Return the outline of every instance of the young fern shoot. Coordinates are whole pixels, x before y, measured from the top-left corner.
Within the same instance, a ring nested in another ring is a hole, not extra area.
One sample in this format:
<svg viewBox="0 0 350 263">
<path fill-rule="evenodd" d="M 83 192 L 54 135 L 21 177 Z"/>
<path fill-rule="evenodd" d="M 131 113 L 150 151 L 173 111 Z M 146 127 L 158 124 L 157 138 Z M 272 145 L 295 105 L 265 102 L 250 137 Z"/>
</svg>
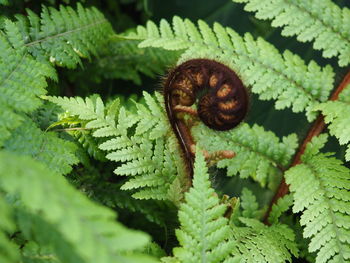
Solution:
<svg viewBox="0 0 350 263">
<path fill-rule="evenodd" d="M 193 166 L 195 150 L 195 144 L 189 128 L 182 113 L 198 116 L 201 121 L 207 126 L 212 129 L 222 131 L 229 130 L 237 126 L 244 118 L 248 109 L 248 95 L 246 90 L 241 81 L 235 73 L 226 66 L 215 61 L 203 59 L 193 59 L 182 64 L 171 71 L 164 85 L 164 90 L 165 106 L 170 123 L 183 151 L 183 156 L 188 169 L 189 177 L 193 178 Z M 216 159 L 231 158 L 235 155 L 232 151 L 221 151 L 213 154 Z M 190 107 L 198 100 L 197 110 Z M 209 162 L 212 157 L 207 152 L 206 157 Z"/>
</svg>

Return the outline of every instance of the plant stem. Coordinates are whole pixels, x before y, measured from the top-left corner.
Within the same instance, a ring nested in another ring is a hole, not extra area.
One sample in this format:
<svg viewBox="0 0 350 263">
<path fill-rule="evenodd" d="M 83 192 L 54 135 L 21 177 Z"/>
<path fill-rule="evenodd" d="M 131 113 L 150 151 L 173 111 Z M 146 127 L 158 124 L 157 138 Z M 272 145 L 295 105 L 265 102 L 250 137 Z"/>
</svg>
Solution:
<svg viewBox="0 0 350 263">
<path fill-rule="evenodd" d="M 297 165 L 297 164 L 301 163 L 301 157 L 305 150 L 307 144 L 311 141 L 314 136 L 318 136 L 323 130 L 325 128 L 325 124 L 323 116 L 319 114 L 319 116 L 313 124 L 307 134 L 303 142 L 300 146 L 297 152 L 294 157 L 293 161 L 289 167 L 290 168 Z M 278 200 L 280 198 L 284 196 L 289 193 L 289 188 L 285 181 L 285 179 L 283 178 L 271 202 L 268 210 L 264 217 L 264 224 L 268 224 L 267 220 L 271 211 L 272 207 Z M 350 84 L 350 70 L 345 76 L 342 81 L 339 85 L 334 91 L 331 95 L 329 100 L 333 101 L 337 100 L 341 92 L 346 86 Z"/>
</svg>

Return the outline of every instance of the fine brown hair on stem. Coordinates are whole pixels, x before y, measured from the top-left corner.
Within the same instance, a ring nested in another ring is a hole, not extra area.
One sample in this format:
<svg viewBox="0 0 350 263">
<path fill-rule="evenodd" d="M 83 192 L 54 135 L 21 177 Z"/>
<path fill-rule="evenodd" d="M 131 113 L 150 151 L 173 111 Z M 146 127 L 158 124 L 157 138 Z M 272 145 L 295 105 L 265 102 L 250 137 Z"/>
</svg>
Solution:
<svg viewBox="0 0 350 263">
<path fill-rule="evenodd" d="M 235 72 L 225 65 L 216 61 L 207 59 L 193 59 L 183 63 L 172 70 L 168 75 L 165 81 L 164 88 L 164 96 L 166 111 L 173 130 L 181 146 L 185 163 L 187 167 L 190 180 L 192 179 L 193 175 L 194 154 L 195 144 L 189 128 L 183 115 L 185 113 L 193 116 L 196 115 L 205 125 L 214 130 L 223 131 L 229 130 L 237 126 L 244 118 L 248 110 L 248 96 L 247 91 L 242 82 Z M 221 155 L 233 157 L 234 153 L 226 154 Z M 196 103 L 196 110 L 192 107 Z"/>
</svg>

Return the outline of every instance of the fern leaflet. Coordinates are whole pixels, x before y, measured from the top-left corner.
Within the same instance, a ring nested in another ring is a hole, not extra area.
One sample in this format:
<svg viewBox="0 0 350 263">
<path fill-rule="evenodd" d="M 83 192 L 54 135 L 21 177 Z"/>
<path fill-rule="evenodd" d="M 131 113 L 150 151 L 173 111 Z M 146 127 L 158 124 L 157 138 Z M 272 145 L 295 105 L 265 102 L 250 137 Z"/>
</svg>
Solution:
<svg viewBox="0 0 350 263">
<path fill-rule="evenodd" d="M 89 57 L 90 53 L 96 54 L 99 47 L 104 44 L 113 31 L 110 25 L 96 9 L 84 9 L 79 3 L 76 11 L 69 7 L 62 7 L 58 10 L 44 7 L 41 18 L 28 9 L 28 16 L 17 15 L 15 23 L 6 19 L 3 28 L 0 32 L 0 86 L 2 93 L 0 100 L 1 133 L 0 138 L 0 146 L 10 135 L 12 130 L 19 126 L 23 120 L 21 113 L 28 113 L 38 108 L 42 103 L 38 96 L 45 95 L 46 78 L 57 80 L 56 72 L 49 62 L 54 62 L 62 66 L 73 68 L 80 62 L 80 57 Z"/>
<path fill-rule="evenodd" d="M 223 168 L 227 168 L 227 175 L 232 176 L 238 174 L 243 178 L 251 177 L 264 186 L 269 183 L 270 188 L 274 188 L 278 177 L 288 164 L 292 157 L 297 146 L 297 136 L 293 134 L 283 138 L 281 143 L 277 136 L 270 131 L 266 131 L 261 127 L 255 124 L 251 127 L 247 124 L 243 124 L 238 127 L 228 132 L 214 132 L 203 125 L 199 125 L 192 129 L 200 145 L 213 152 L 222 149 L 228 149 L 236 152 L 236 156 L 231 159 L 225 159 L 218 162 L 218 167 Z"/>
<path fill-rule="evenodd" d="M 104 45 L 113 31 L 109 23 L 99 11 L 95 8 L 84 8 L 78 3 L 76 11 L 70 7 L 60 6 L 59 10 L 49 7 L 44 6 L 40 17 L 28 9 L 28 17 L 19 17 L 19 26 L 27 24 L 21 21 L 27 20 L 30 27 L 22 26 L 21 31 L 25 34 L 22 36 L 26 38 L 25 44 L 29 51 L 34 56 L 40 58 L 44 58 L 57 65 L 70 68 L 74 68 L 80 61 L 80 57 L 89 58 L 91 53 L 95 55 L 98 54 L 98 48 Z"/>
<path fill-rule="evenodd" d="M 241 213 L 243 217 L 248 218 L 261 219 L 263 214 L 264 210 L 258 210 L 259 206 L 257 202 L 256 198 L 252 191 L 246 188 L 243 188 L 240 198 L 241 199 L 240 204 L 241 209 L 242 207 L 242 213 Z"/>
<path fill-rule="evenodd" d="M 350 84 L 339 94 L 339 100 L 335 101 L 328 101 L 316 106 L 314 110 L 320 110 L 325 117 L 325 122 L 329 124 L 328 127 L 331 134 L 338 138 L 339 142 L 341 145 L 350 143 L 350 104 L 349 106 L 350 100 Z M 350 161 L 350 145 L 348 145 L 345 157 L 346 161 Z"/>
<path fill-rule="evenodd" d="M 240 221 L 246 225 L 246 227 L 234 227 L 232 230 L 233 238 L 238 242 L 234 244 L 241 255 L 242 262 L 256 262 L 263 263 L 272 262 L 281 263 L 286 261 L 291 262 L 291 254 L 298 256 L 298 250 L 294 241 L 295 237 L 293 232 L 287 225 L 281 224 L 275 224 L 269 227 L 255 219 L 244 218 L 240 218 Z"/>
<path fill-rule="evenodd" d="M 27 113 L 36 109 L 41 103 L 37 96 L 45 94 L 46 83 L 45 78 L 48 77 L 55 78 L 55 74 L 49 66 L 44 63 L 35 60 L 27 52 L 18 27 L 12 22 L 6 19 L 4 32 L 0 30 L 0 86 L 2 93 L 0 97 L 0 107 L 1 127 L 0 144 L 10 136 L 10 131 L 19 126 L 23 119 L 20 113 L 23 112 Z"/>
<path fill-rule="evenodd" d="M 71 165 L 78 163 L 78 159 L 74 154 L 76 150 L 76 146 L 71 142 L 58 138 L 56 134 L 52 132 L 44 133 L 37 127 L 33 121 L 28 118 L 24 118 L 25 121 L 17 128 L 13 132 L 11 138 L 4 143 L 4 148 L 7 150 L 20 155 L 26 155 L 31 156 L 35 159 L 43 163 L 53 171 L 60 174 L 66 174 L 70 172 L 72 168 Z"/>
<path fill-rule="evenodd" d="M 246 11 L 256 11 L 255 16 L 260 19 L 271 19 L 273 27 L 283 27 L 282 35 L 287 36 L 291 36 L 296 35 L 298 40 L 302 42 L 310 41 L 314 41 L 313 47 L 318 50 L 323 50 L 323 56 L 329 58 L 334 56 L 338 56 L 338 62 L 340 66 L 347 66 L 350 62 L 350 11 L 347 7 L 342 9 L 330 0 L 306 0 L 308 1 L 299 0 L 232 0 L 235 2 L 242 3 L 246 3 L 245 8 Z"/>
<path fill-rule="evenodd" d="M 230 229 L 228 225 L 228 220 L 222 216 L 227 208 L 224 204 L 219 204 L 219 200 L 210 186 L 209 177 L 203 155 L 197 152 L 196 156 L 194 172 L 193 185 L 189 192 L 185 194 L 185 202 L 180 206 L 179 215 L 179 219 L 182 227 L 176 231 L 176 235 L 180 243 L 181 247 L 174 248 L 173 252 L 175 257 L 182 262 L 190 263 L 205 262 L 229 262 L 230 253 L 233 253 L 234 242 L 229 240 L 230 234 Z"/>
<path fill-rule="evenodd" d="M 146 106 L 142 104 L 136 104 L 136 113 L 129 112 L 123 107 L 119 107 L 118 99 L 106 108 L 100 98 L 97 98 L 95 105 L 88 97 L 85 101 L 80 98 L 72 98 L 46 97 L 49 100 L 59 105 L 71 115 L 75 115 L 84 120 L 89 120 L 81 125 L 92 130 L 92 136 L 99 138 L 110 138 L 100 145 L 100 149 L 108 152 L 107 159 L 123 163 L 114 171 L 118 175 L 127 175 L 130 179 L 121 188 L 125 190 L 139 190 L 132 195 L 139 199 L 175 199 L 182 200 L 179 196 L 183 190 L 180 185 L 180 189 L 175 190 L 178 185 L 180 179 L 175 179 L 176 175 L 184 176 L 184 165 L 178 152 L 175 155 L 174 151 L 179 151 L 174 135 L 166 136 L 170 129 L 166 120 L 164 109 L 159 106 L 163 104 L 161 96 L 157 95 L 157 101 L 145 92 Z M 173 195 L 173 189 L 178 193 Z M 62 124 L 66 121 L 62 119 Z"/>
<path fill-rule="evenodd" d="M 291 207 L 293 203 L 293 199 L 292 195 L 288 194 L 283 197 L 278 199 L 277 203 L 272 206 L 271 212 L 269 216 L 268 221 L 272 224 L 277 224 L 279 219 L 281 215 L 285 212 Z"/>
<path fill-rule="evenodd" d="M 324 154 L 318 152 L 324 145 L 327 139 L 326 134 L 319 137 L 315 137 L 308 145 L 302 157 L 303 163 L 291 168 L 285 173 L 286 181 L 290 185 L 290 189 L 293 194 L 294 201 L 293 212 L 303 212 L 300 222 L 304 227 L 303 234 L 305 238 L 311 238 L 309 245 L 309 252 L 317 251 L 316 262 L 347 262 L 350 258 L 350 232 L 349 227 L 350 217 L 349 210 L 350 170 L 342 165 L 341 161 L 331 157 L 329 153 Z"/>
</svg>

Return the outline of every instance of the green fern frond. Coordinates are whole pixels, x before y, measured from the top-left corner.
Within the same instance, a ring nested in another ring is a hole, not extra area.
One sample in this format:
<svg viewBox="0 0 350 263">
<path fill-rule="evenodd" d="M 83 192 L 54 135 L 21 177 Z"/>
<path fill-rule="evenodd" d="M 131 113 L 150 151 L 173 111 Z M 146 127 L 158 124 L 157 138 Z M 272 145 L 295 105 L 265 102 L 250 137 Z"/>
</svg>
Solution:
<svg viewBox="0 0 350 263">
<path fill-rule="evenodd" d="M 181 227 L 175 232 L 181 246 L 173 249 L 174 258 L 164 258 L 163 262 L 239 262 L 283 262 L 287 261 L 291 262 L 291 252 L 294 256 L 298 256 L 298 250 L 294 242 L 294 232 L 285 225 L 277 224 L 269 227 L 255 219 L 241 218 L 239 220 L 247 226 L 245 227 L 229 226 L 228 219 L 223 216 L 228 206 L 219 203 L 219 199 L 211 187 L 207 168 L 202 154 L 197 153 L 196 157 L 194 173 L 193 186 L 185 195 L 185 202 L 180 206 L 179 217 Z"/>
<path fill-rule="evenodd" d="M 144 247 L 149 239 L 145 234 L 127 229 L 115 220 L 115 213 L 111 210 L 93 203 L 69 184 L 62 176 L 58 176 L 40 163 L 26 156 L 21 157 L 2 151 L 0 155 L 0 181 L 1 189 L 10 195 L 19 199 L 20 204 L 16 206 L 18 220 L 17 224 L 26 236 L 26 238 L 33 239 L 41 245 L 51 244 L 58 258 L 63 262 L 71 263 L 88 262 L 157 262 L 152 259 L 132 251 Z"/>
<path fill-rule="evenodd" d="M 19 126 L 23 119 L 20 113 L 23 112 L 28 113 L 38 108 L 41 103 L 38 96 L 45 94 L 46 83 L 45 78 L 48 77 L 55 78 L 52 68 L 45 64 L 35 60 L 27 52 L 18 27 L 12 21 L 5 20 L 4 32 L 0 30 L 0 86 L 2 93 L 0 97 L 1 127 L 0 144 L 10 136 L 10 131 Z"/>
<path fill-rule="evenodd" d="M 339 141 L 340 145 L 348 144 L 350 141 L 350 104 L 349 106 L 350 100 L 350 85 L 341 92 L 339 96 L 339 100 L 335 101 L 328 101 L 316 106 L 314 110 L 320 110 L 325 117 L 324 119 L 327 124 L 331 135 L 334 135 Z M 345 157 L 346 161 L 350 161 L 350 145 L 348 145 Z"/>
<path fill-rule="evenodd" d="M 39 125 L 41 129 L 46 130 L 55 126 L 59 125 L 60 123 L 64 124 L 68 124 L 71 126 L 83 123 L 86 125 L 87 121 L 72 117 L 68 117 L 66 120 L 63 113 L 63 121 L 58 121 L 58 116 L 62 114 L 62 109 L 56 104 L 49 101 L 45 101 L 45 103 L 37 110 L 31 114 L 35 122 Z M 72 129 L 65 130 L 78 141 L 81 148 L 80 155 L 85 154 L 81 152 L 84 151 L 97 160 L 104 161 L 106 160 L 103 152 L 98 148 L 99 144 L 99 140 L 95 138 L 91 135 L 91 129 L 85 128 L 80 128 L 76 129 L 72 128 Z M 53 122 L 56 125 L 52 125 Z M 45 96 L 42 97 L 45 98 Z"/>
<path fill-rule="evenodd" d="M 175 156 L 172 156 L 174 143 L 175 139 L 173 135 L 167 138 L 164 137 L 169 130 L 169 126 L 166 121 L 164 109 L 159 106 L 163 104 L 162 99 L 159 95 L 156 102 L 149 94 L 144 93 L 147 107 L 141 104 L 137 104 L 137 114 L 128 113 L 123 107 L 119 112 L 117 129 L 119 135 L 104 143 L 99 147 L 103 150 L 110 150 L 106 157 L 112 161 L 123 162 L 122 166 L 117 167 L 115 171 L 116 175 L 126 175 L 132 177 L 120 188 L 126 190 L 139 189 L 133 196 L 139 199 L 167 199 L 167 192 L 177 173 L 177 167 L 182 166 L 176 164 Z M 132 137 L 128 131 L 135 124 L 135 131 Z M 98 130 L 93 134 L 96 136 Z"/>
<path fill-rule="evenodd" d="M 147 247 L 144 250 L 144 252 L 147 252 L 147 254 L 157 258 L 159 259 L 165 256 L 166 254 L 165 252 L 157 243 L 153 242 L 152 243 L 148 243 Z"/>
<path fill-rule="evenodd" d="M 109 137 L 109 139 L 100 145 L 100 149 L 108 152 L 106 158 L 121 164 L 114 171 L 117 175 L 128 176 L 129 180 L 120 189 L 137 191 L 132 196 L 139 199 L 165 199 L 180 198 L 179 195 L 182 195 L 183 189 L 178 190 L 177 195 L 170 195 L 171 189 L 175 189 L 173 183 L 177 184 L 178 181 L 175 182 L 176 175 L 185 177 L 183 161 L 176 157 L 180 155 L 175 136 L 171 133 L 163 105 L 162 97 L 158 94 L 156 100 L 144 92 L 145 104 L 136 103 L 136 113 L 130 112 L 123 107 L 119 107 L 119 101 L 117 100 L 106 109 L 101 99 L 97 98 L 95 103 L 89 99 L 73 98 L 45 97 L 47 99 L 59 105 L 70 114 L 78 116 L 80 119 L 89 121 L 83 126 L 93 130 L 92 135 L 97 138 L 104 137 Z"/>
<path fill-rule="evenodd" d="M 115 126 L 115 114 L 119 111 L 120 103 L 119 99 L 114 100 L 107 108 L 99 96 L 93 96 L 84 100 L 79 97 L 74 98 L 42 96 L 42 98 L 46 99 L 60 106 L 68 112 L 67 117 L 63 114 L 62 120 L 55 123 L 51 127 L 63 124 L 70 126 L 74 125 L 72 130 L 67 130 L 68 133 L 73 136 L 88 153 L 97 160 L 105 160 L 105 155 L 98 146 L 99 141 L 97 137 L 107 137 L 118 134 L 118 132 Z M 73 128 L 78 124 L 81 125 L 81 130 Z"/>
<path fill-rule="evenodd" d="M 92 98 L 86 98 L 85 100 L 79 97 L 69 97 L 42 96 L 42 98 L 52 102 L 62 107 L 70 115 L 77 116 L 79 120 L 86 121 L 83 126 L 88 129 L 101 129 L 109 127 L 110 133 L 102 134 L 100 133 L 98 137 L 106 137 L 117 134 L 117 131 L 112 130 L 115 129 L 115 114 L 119 111 L 120 103 L 118 99 L 114 100 L 112 104 L 106 109 L 105 105 L 99 96 Z"/>
<path fill-rule="evenodd" d="M 112 160 L 125 162 L 114 171 L 118 175 L 126 175 L 131 177 L 122 187 L 123 190 L 137 189 L 137 192 L 133 196 L 139 199 L 168 199 L 168 192 L 177 174 L 184 174 L 183 169 L 183 164 L 178 162 L 178 160 L 173 156 L 175 155 L 174 151 L 178 150 L 174 141 L 177 139 L 172 135 L 167 138 L 156 138 L 153 142 L 148 139 L 151 133 L 145 133 L 142 137 L 134 136 L 129 139 L 132 146 L 127 146 L 126 148 L 118 149 L 108 154 L 107 158 Z M 177 194 L 181 196 L 181 191 Z M 177 148 L 172 148 L 173 145 Z"/>
<path fill-rule="evenodd" d="M 285 173 L 286 181 L 290 186 L 290 189 L 293 194 L 294 201 L 293 212 L 297 213 L 302 212 L 300 223 L 304 226 L 303 237 L 312 239 L 309 245 L 309 252 L 317 252 L 316 262 L 346 262 L 350 260 L 350 224 L 349 204 L 350 196 L 350 170 L 341 164 L 342 162 L 332 157 L 329 157 L 330 153 L 324 154 L 318 152 L 322 148 L 327 140 L 327 136 L 323 135 L 314 139 L 308 145 L 302 159 L 302 164 L 293 167 Z"/>
<path fill-rule="evenodd" d="M 271 224 L 277 224 L 279 219 L 281 215 L 285 212 L 292 206 L 293 202 L 293 196 L 290 194 L 288 194 L 283 197 L 278 199 L 277 203 L 275 203 L 272 207 L 271 211 L 269 215 L 268 220 L 270 223 Z"/>
<path fill-rule="evenodd" d="M 292 262 L 291 255 L 298 256 L 298 249 L 294 241 L 295 236 L 292 230 L 287 225 L 279 224 L 275 224 L 269 227 L 258 221 L 259 220 L 244 218 L 240 218 L 241 222 L 245 224 L 248 227 L 233 227 L 232 232 L 233 236 L 236 241 L 235 245 L 240 254 L 242 259 L 241 262 L 259 262 L 263 263 L 272 262 L 276 263 L 283 262 Z"/>
<path fill-rule="evenodd" d="M 21 31 L 25 40 L 25 44 L 31 54 L 36 57 L 42 58 L 60 66 L 71 68 L 75 68 L 78 63 L 81 63 L 81 57 L 86 58 L 90 58 L 90 54 L 98 55 L 99 47 L 104 45 L 113 32 L 110 24 L 104 17 L 102 13 L 95 8 L 83 8 L 78 2 L 76 11 L 70 7 L 60 6 L 59 10 L 49 7 L 43 6 L 40 17 L 28 9 L 28 17 L 18 17 L 19 21 L 18 25 L 22 26 Z M 22 22 L 27 19 L 26 23 Z"/>
<path fill-rule="evenodd" d="M 175 258 L 184 263 L 211 262 L 227 262 L 224 260 L 230 258 L 230 254 L 233 253 L 234 241 L 229 241 L 230 233 L 230 229 L 228 225 L 228 220 L 223 216 L 227 208 L 224 204 L 219 204 L 219 199 L 210 185 L 208 172 L 203 155 L 197 151 L 194 170 L 193 187 L 185 195 L 185 202 L 180 207 L 179 214 L 179 220 L 181 225 L 180 229 L 176 230 L 176 235 L 180 243 L 181 247 L 174 248 L 173 253 Z"/>
<path fill-rule="evenodd" d="M 53 249 L 48 246 L 43 245 L 39 245 L 39 244 L 33 241 L 29 241 L 25 243 L 21 249 L 22 258 L 23 262 L 34 263 L 62 263 L 55 254 Z"/>
<path fill-rule="evenodd" d="M 149 139 L 156 139 L 165 136 L 169 129 L 169 125 L 167 119 L 163 117 L 165 117 L 165 113 L 164 108 L 160 105 L 164 105 L 163 99 L 158 92 L 156 93 L 157 101 L 152 98 L 149 94 L 144 92 L 143 94 L 147 105 L 148 109 L 141 104 L 136 105 L 138 110 L 137 114 L 141 119 L 137 124 L 135 135 L 140 135 L 144 133 L 149 133 Z"/>
<path fill-rule="evenodd" d="M 13 131 L 11 138 L 4 142 L 4 148 L 7 150 L 20 155 L 28 155 L 43 163 L 53 171 L 60 174 L 68 174 L 72 169 L 71 165 L 78 163 L 77 157 L 75 156 L 76 146 L 72 143 L 62 139 L 58 138 L 56 134 L 52 132 L 43 133 L 30 118 L 25 118 L 23 123 Z"/>
<path fill-rule="evenodd" d="M 330 65 L 322 68 L 313 61 L 307 64 L 298 56 L 287 50 L 281 55 L 276 48 L 261 38 L 255 40 L 248 32 L 243 38 L 230 28 L 225 28 L 215 22 L 212 30 L 204 21 L 198 21 L 198 28 L 188 19 L 183 20 L 175 15 L 172 28 L 166 20 L 161 20 L 159 28 L 152 22 L 148 22 L 146 27 L 137 27 L 136 32 L 131 33 L 124 38 L 129 39 L 144 40 L 140 43 L 139 48 L 150 47 L 156 47 L 171 50 L 185 50 L 179 62 L 194 58 L 203 57 L 218 60 L 234 69 L 243 80 L 244 84 L 252 87 L 252 92 L 259 94 L 261 100 L 276 100 L 275 108 L 280 109 L 291 107 L 294 112 L 305 111 L 309 120 L 313 120 L 316 115 L 312 111 L 312 107 L 320 102 L 327 100 L 329 93 L 333 86 L 334 73 Z"/>
<path fill-rule="evenodd" d="M 175 64 L 179 56 L 179 52 L 165 50 L 154 48 L 147 48 L 141 49 L 137 47 L 140 41 L 134 40 L 117 39 L 111 41 L 107 46 L 99 55 L 94 62 L 89 64 L 87 70 L 92 73 L 94 77 L 100 80 L 101 76 L 107 79 L 117 79 L 119 78 L 133 81 L 135 84 L 140 85 L 141 81 L 140 73 L 153 78 L 163 74 L 168 67 Z"/>
<path fill-rule="evenodd" d="M 74 137 L 88 154 L 96 160 L 102 161 L 106 161 L 105 154 L 100 148 L 99 150 L 99 143 L 97 139 L 92 136 L 90 131 L 82 130 L 74 130 L 67 132 L 70 134 Z"/>
<path fill-rule="evenodd" d="M 0 87 L 2 91 L 2 95 L 0 99 L 1 124 L 0 146 L 5 139 L 9 138 L 12 130 L 19 126 L 23 119 L 20 112 L 28 113 L 38 108 L 42 103 L 38 96 L 45 95 L 46 78 L 57 80 L 56 72 L 49 62 L 55 62 L 62 66 L 73 68 L 80 62 L 80 57 L 88 57 L 91 53 L 96 54 L 100 46 L 107 41 L 108 37 L 113 32 L 110 25 L 96 9 L 84 9 L 79 3 L 76 11 L 69 7 L 61 7 L 59 11 L 55 9 L 43 7 L 41 18 L 28 9 L 28 17 L 18 15 L 16 23 L 6 19 L 3 28 L 0 32 Z"/>
<path fill-rule="evenodd" d="M 14 233 L 15 229 L 15 225 L 12 218 L 12 209 L 6 202 L 1 192 L 0 193 L 0 209 L 1 213 L 0 218 L 0 262 L 7 263 L 17 262 L 19 258 L 18 248 L 9 240 L 8 235 Z"/>
<path fill-rule="evenodd" d="M 117 124 L 114 123 L 115 116 L 110 116 L 110 123 L 104 120 L 104 107 L 101 100 L 96 101 L 96 107 L 90 99 L 83 100 L 79 98 L 66 98 L 46 97 L 47 99 L 60 105 L 71 114 L 88 121 L 85 127 L 94 128 L 92 133 L 94 137 L 111 136 L 113 137 L 100 145 L 100 149 L 108 151 L 107 159 L 122 163 L 114 172 L 119 175 L 126 175 L 130 177 L 129 181 L 121 188 L 125 190 L 140 189 L 146 188 L 141 192 L 135 193 L 134 197 L 147 198 L 167 199 L 167 193 L 183 191 L 175 185 L 181 185 L 180 181 L 174 182 L 175 175 L 181 172 L 184 166 L 182 160 L 177 158 L 179 154 L 176 139 L 170 129 L 163 106 L 162 96 L 158 96 L 156 101 L 149 94 L 144 93 L 146 105 L 136 103 L 136 113 L 128 112 L 123 106 L 119 112 Z M 269 183 L 271 188 L 276 184 L 283 169 L 288 165 L 297 145 L 295 135 L 291 135 L 282 139 L 282 143 L 272 132 L 267 132 L 257 125 L 250 127 L 245 124 L 229 132 L 215 132 L 201 125 L 195 126 L 192 130 L 196 141 L 212 153 L 223 149 L 235 151 L 236 158 L 219 161 L 218 167 L 228 167 L 228 175 L 236 175 L 239 171 L 242 178 L 252 177 L 263 185 Z M 101 115 L 96 114 L 98 106 Z M 160 171 L 161 163 L 164 167 Z M 96 126 L 91 124 L 100 123 Z M 176 171 L 176 167 L 181 170 Z"/>
<path fill-rule="evenodd" d="M 235 151 L 236 155 L 233 159 L 226 159 L 219 161 L 217 166 L 221 168 L 227 168 L 227 175 L 233 176 L 239 173 L 242 178 L 251 177 L 265 187 L 268 182 L 272 188 L 276 184 L 276 180 L 289 163 L 294 153 L 297 146 L 297 138 L 295 133 L 283 138 L 282 141 L 271 131 L 266 131 L 261 127 L 255 124 L 251 127 L 247 124 L 243 124 L 238 127 L 228 132 L 215 132 L 202 125 L 195 126 L 192 130 L 199 144 L 206 149 L 212 152 L 224 149 Z"/>
<path fill-rule="evenodd" d="M 163 227 L 169 224 L 169 217 L 170 211 L 175 210 L 175 208 L 162 201 L 152 200 L 138 200 L 131 197 L 132 192 L 120 190 L 120 185 L 112 185 L 109 183 L 105 183 L 100 180 L 96 180 L 94 183 L 93 190 L 94 191 L 93 195 L 99 202 L 117 210 L 125 209 L 134 213 L 140 213 L 144 215 L 147 220 L 160 226 Z"/>
<path fill-rule="evenodd" d="M 19 126 L 23 120 L 23 119 L 20 114 L 15 113 L 12 109 L 4 105 L 3 104 L 0 108 L 0 146 L 2 146 L 4 141 L 11 136 L 11 130 L 12 130 Z"/>
<path fill-rule="evenodd" d="M 251 218 L 260 219 L 263 215 L 264 210 L 259 210 L 259 206 L 257 202 L 256 198 L 252 191 L 246 188 L 243 188 L 242 193 L 240 197 L 241 201 L 240 202 L 240 206 L 242 209 L 242 216 L 246 218 Z"/>
<path fill-rule="evenodd" d="M 43 101 L 43 103 L 38 109 L 33 112 L 31 112 L 30 117 L 42 130 L 46 130 L 52 123 L 57 121 L 57 116 L 61 113 L 62 109 L 57 105 L 48 101 Z"/>
<path fill-rule="evenodd" d="M 287 36 L 291 36 L 296 35 L 298 40 L 302 42 L 314 41 L 313 47 L 318 50 L 323 50 L 323 55 L 326 59 L 337 55 L 339 66 L 347 66 L 350 62 L 350 11 L 347 7 L 342 9 L 330 0 L 306 0 L 308 1 L 294 0 L 232 0 L 235 2 L 242 3 L 246 3 L 245 8 L 246 11 L 252 11 L 256 12 L 255 16 L 259 19 L 268 19 L 272 20 L 272 26 L 277 27 L 283 27 L 282 31 L 282 35 Z"/>
</svg>

